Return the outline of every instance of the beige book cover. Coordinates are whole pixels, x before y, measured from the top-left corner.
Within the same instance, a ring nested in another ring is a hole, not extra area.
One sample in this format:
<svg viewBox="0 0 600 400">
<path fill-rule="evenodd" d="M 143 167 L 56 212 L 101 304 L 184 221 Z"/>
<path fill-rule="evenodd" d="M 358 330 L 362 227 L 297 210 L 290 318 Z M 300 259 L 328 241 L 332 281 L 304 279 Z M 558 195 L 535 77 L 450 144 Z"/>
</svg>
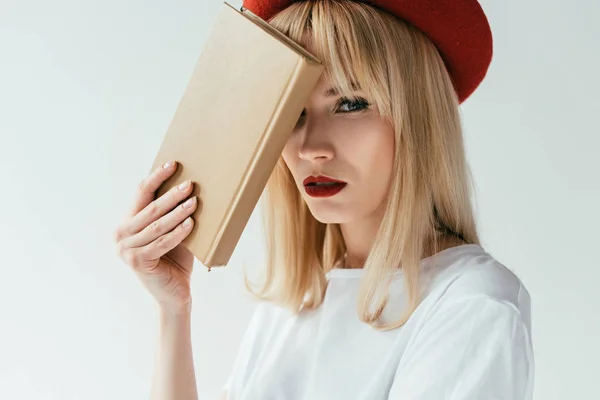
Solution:
<svg viewBox="0 0 600 400">
<path fill-rule="evenodd" d="M 196 222 L 192 231 L 182 242 L 206 267 L 226 266 L 307 101 L 324 70 L 322 63 L 300 46 L 248 10 L 239 11 L 225 1 L 205 44 L 158 152 L 151 170 L 172 159 L 179 162 L 178 169 L 157 191 L 157 198 L 186 179 L 195 182 L 193 194 L 198 196 L 198 206 L 192 216 Z"/>
</svg>

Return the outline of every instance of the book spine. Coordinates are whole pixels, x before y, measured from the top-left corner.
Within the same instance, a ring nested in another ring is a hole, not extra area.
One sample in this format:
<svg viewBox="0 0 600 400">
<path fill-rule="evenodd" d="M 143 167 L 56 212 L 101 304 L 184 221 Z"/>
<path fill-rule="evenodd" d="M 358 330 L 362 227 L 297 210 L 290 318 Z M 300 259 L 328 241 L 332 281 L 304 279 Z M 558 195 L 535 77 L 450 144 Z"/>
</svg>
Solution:
<svg viewBox="0 0 600 400">
<path fill-rule="evenodd" d="M 301 58 L 292 73 L 278 104 L 274 110 L 270 120 L 267 125 L 239 187 L 236 191 L 236 195 L 229 207 L 220 229 L 211 246 L 205 265 L 210 267 L 226 265 L 241 235 L 288 140 L 291 134 L 304 106 L 324 69 L 323 65 L 313 63 L 306 59 Z"/>
</svg>

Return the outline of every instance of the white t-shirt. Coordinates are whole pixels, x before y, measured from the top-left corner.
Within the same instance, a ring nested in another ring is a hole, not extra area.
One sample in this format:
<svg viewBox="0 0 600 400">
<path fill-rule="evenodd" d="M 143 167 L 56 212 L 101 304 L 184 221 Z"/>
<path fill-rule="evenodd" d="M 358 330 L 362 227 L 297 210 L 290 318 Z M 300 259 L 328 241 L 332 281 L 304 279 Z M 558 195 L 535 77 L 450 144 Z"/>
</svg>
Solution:
<svg viewBox="0 0 600 400">
<path fill-rule="evenodd" d="M 519 278 L 475 243 L 446 249 L 421 261 L 424 299 L 404 326 L 387 332 L 380 332 L 359 320 L 356 309 L 357 291 L 363 269 L 333 269 L 328 273 L 329 283 L 324 301 L 318 308 L 297 316 L 286 310 L 267 302 L 258 303 L 239 348 L 232 373 L 225 386 L 229 400 L 516 400 L 532 400 L 534 376 L 534 359 L 531 335 L 530 295 Z M 391 287 L 389 302 L 383 314 L 385 322 L 398 321 L 406 307 L 406 293 L 401 270 L 397 270 Z"/>
</svg>

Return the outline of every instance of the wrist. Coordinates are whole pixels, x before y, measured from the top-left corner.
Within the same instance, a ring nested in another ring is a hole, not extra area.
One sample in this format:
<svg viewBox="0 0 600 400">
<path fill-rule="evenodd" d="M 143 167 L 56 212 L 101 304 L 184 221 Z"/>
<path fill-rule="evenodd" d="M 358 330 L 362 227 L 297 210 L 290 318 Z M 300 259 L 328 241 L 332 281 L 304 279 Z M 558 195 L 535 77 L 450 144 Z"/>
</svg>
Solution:
<svg viewBox="0 0 600 400">
<path fill-rule="evenodd" d="M 189 302 L 182 304 L 171 304 L 157 303 L 157 307 L 161 315 L 171 315 L 175 316 L 180 315 L 187 315 L 191 313 L 192 305 L 191 299 Z"/>
</svg>

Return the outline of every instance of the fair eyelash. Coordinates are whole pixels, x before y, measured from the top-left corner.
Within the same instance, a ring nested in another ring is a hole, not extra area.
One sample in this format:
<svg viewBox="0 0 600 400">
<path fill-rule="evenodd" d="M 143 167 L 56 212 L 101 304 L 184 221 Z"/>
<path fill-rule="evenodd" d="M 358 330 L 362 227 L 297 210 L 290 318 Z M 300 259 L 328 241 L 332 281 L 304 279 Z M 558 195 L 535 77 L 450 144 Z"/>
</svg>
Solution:
<svg viewBox="0 0 600 400">
<path fill-rule="evenodd" d="M 355 100 L 352 100 L 346 97 L 341 97 L 336 104 L 336 110 L 340 107 L 345 104 L 355 105 L 356 106 L 360 106 L 357 110 L 347 111 L 343 111 L 340 113 L 353 113 L 363 111 L 367 109 L 368 109 L 369 105 L 370 105 L 366 99 L 359 97 L 355 98 Z M 304 115 L 301 115 L 300 118 L 304 118 Z M 304 113 L 304 109 L 302 112 Z"/>
<path fill-rule="evenodd" d="M 355 112 L 361 111 L 365 109 L 368 109 L 369 104 L 370 105 L 366 99 L 359 97 L 358 97 L 354 100 L 344 97 L 343 97 L 336 103 L 336 108 L 341 106 L 347 103 L 353 105 L 357 105 L 361 107 L 357 110 L 353 111 L 344 111 L 344 113 Z"/>
</svg>

